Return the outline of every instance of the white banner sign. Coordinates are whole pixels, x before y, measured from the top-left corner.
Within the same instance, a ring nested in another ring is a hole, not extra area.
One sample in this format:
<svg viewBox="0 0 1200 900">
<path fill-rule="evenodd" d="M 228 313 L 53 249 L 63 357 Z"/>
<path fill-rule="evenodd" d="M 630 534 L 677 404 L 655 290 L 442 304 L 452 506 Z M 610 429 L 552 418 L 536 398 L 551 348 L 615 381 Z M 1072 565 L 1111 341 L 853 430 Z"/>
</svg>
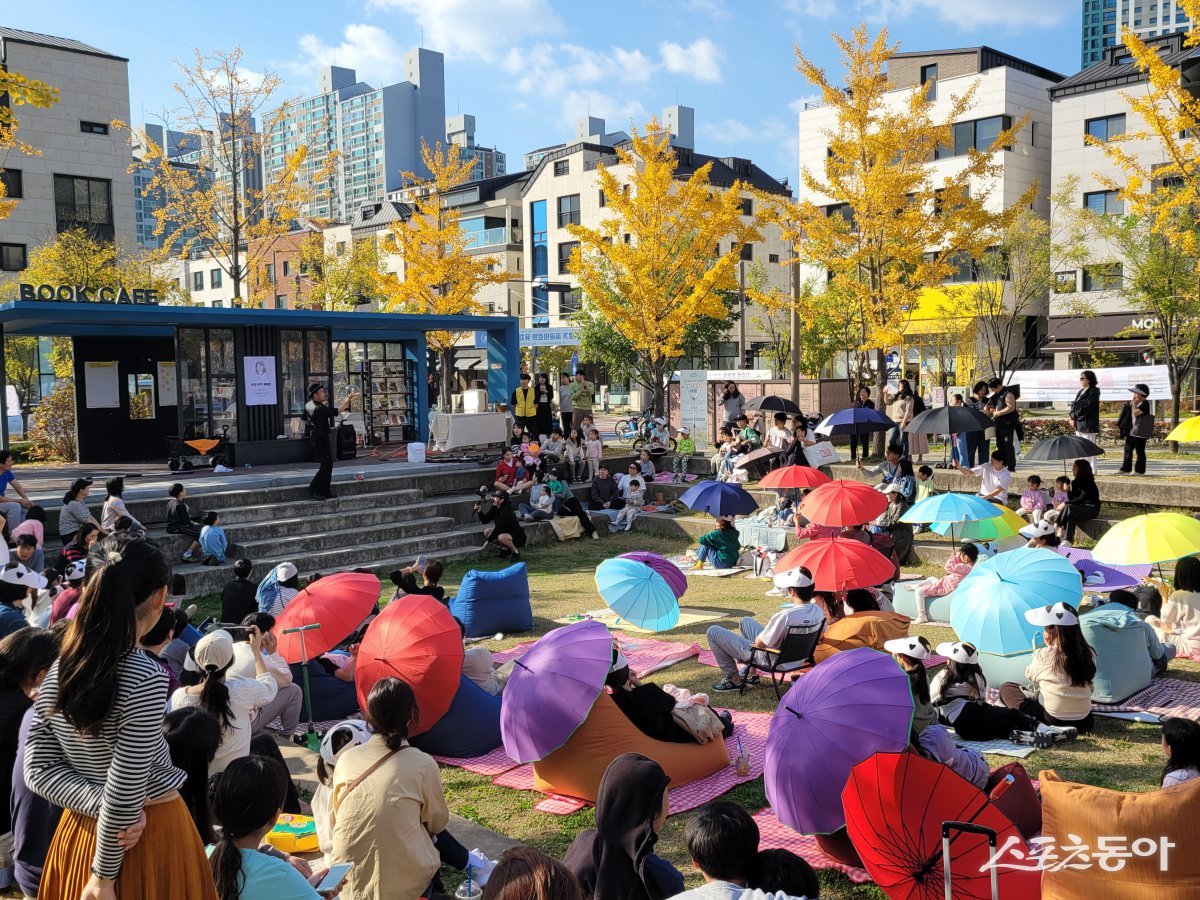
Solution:
<svg viewBox="0 0 1200 900">
<path fill-rule="evenodd" d="M 682 426 L 687 426 L 690 430 L 698 451 L 708 449 L 708 373 L 704 370 L 683 370 L 678 373 L 680 393 L 680 421 Z"/>
<path fill-rule="evenodd" d="M 87 409 L 120 408 L 119 372 L 117 361 L 84 361 L 84 390 Z"/>
<path fill-rule="evenodd" d="M 571 327 L 559 327 L 555 328 L 519 328 L 519 343 L 523 347 L 579 346 L 578 329 Z"/>
<path fill-rule="evenodd" d="M 1101 400 L 1105 402 L 1122 402 L 1129 399 L 1132 385 L 1142 383 L 1150 389 L 1149 400 L 1169 400 L 1171 396 L 1168 367 L 1164 365 L 1094 369 L 1101 394 Z M 1020 402 L 1071 402 L 1080 389 L 1080 369 L 1048 369 L 1011 372 L 1008 377 L 1008 383 L 1020 385 Z"/>
<path fill-rule="evenodd" d="M 276 371 L 276 358 L 272 356 L 246 356 L 244 360 L 244 375 L 246 406 L 273 405 L 277 404 Z"/>
<path fill-rule="evenodd" d="M 177 378 L 177 365 L 173 360 L 166 362 L 158 362 L 157 366 L 159 405 L 173 407 L 177 406 L 178 389 Z"/>
<path fill-rule="evenodd" d="M 707 381 L 712 382 L 732 381 L 736 382 L 747 381 L 765 381 L 772 380 L 771 370 L 739 370 L 707 370 Z"/>
</svg>

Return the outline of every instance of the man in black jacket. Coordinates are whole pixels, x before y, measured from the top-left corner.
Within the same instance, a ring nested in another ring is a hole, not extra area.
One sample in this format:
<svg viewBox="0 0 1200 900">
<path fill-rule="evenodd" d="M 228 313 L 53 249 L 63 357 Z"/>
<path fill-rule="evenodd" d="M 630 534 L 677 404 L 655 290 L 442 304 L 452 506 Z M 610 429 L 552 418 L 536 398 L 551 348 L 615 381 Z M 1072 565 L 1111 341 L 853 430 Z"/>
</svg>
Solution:
<svg viewBox="0 0 1200 900">
<path fill-rule="evenodd" d="M 626 505 L 624 499 L 620 497 L 620 489 L 618 483 L 611 475 L 608 467 L 605 463 L 601 462 L 598 468 L 598 477 L 592 481 L 588 509 L 597 511 L 604 510 L 620 510 Z"/>
<path fill-rule="evenodd" d="M 1124 453 L 1122 465 L 1117 474 L 1127 475 L 1135 473 L 1141 475 L 1146 473 L 1146 447 L 1148 439 L 1154 435 L 1154 419 L 1147 398 L 1150 390 L 1146 385 L 1138 383 L 1130 389 L 1132 396 L 1120 412 L 1117 423 L 1118 431 L 1124 439 Z"/>
<path fill-rule="evenodd" d="M 333 455 L 332 441 L 333 437 L 332 424 L 338 413 L 347 410 L 357 394 L 352 393 L 336 408 L 326 403 L 327 396 L 324 384 L 314 383 L 308 389 L 309 401 L 306 406 L 314 459 L 318 464 L 318 471 L 309 485 L 308 494 L 311 499 L 326 500 L 335 498 L 331 486 Z"/>
<path fill-rule="evenodd" d="M 515 560 L 520 560 L 520 548 L 526 544 L 526 536 L 514 510 L 511 505 L 508 492 L 498 491 L 493 496 L 493 504 L 485 510 L 481 502 L 475 503 L 474 508 L 480 522 L 484 524 L 492 523 L 492 527 L 485 530 L 483 550 L 493 543 L 499 545 L 501 556 Z"/>
</svg>

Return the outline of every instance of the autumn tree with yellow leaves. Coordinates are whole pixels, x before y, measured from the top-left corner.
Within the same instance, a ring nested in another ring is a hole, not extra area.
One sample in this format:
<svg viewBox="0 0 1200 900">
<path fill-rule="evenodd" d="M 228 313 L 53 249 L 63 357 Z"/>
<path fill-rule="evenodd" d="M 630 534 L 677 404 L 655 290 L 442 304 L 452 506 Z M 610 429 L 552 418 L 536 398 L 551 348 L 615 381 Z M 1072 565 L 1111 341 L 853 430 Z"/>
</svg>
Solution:
<svg viewBox="0 0 1200 900">
<path fill-rule="evenodd" d="M 849 39 L 833 35 L 845 67 L 844 81 L 838 84 L 796 47 L 798 70 L 818 91 L 835 116 L 827 132 L 828 154 L 821 168 L 803 170 L 800 176 L 810 198 L 797 204 L 796 227 L 787 234 L 803 261 L 827 273 L 829 289 L 852 305 L 857 322 L 856 347 L 874 373 L 879 396 L 888 380 L 883 356 L 899 342 L 923 291 L 941 285 L 964 256 L 978 258 L 1030 200 L 1033 193 L 1006 211 L 994 211 L 992 197 L 1001 167 L 995 155 L 1012 145 L 1024 120 L 1001 132 L 990 145 L 955 156 L 955 165 L 939 172 L 930 162 L 954 153 L 954 122 L 968 119 L 976 88 L 942 99 L 940 115 L 926 85 L 901 92 L 888 80 L 887 63 L 899 47 L 889 42 L 886 29 L 873 36 L 860 24 Z"/>
<path fill-rule="evenodd" d="M 568 225 L 569 232 L 580 242 L 568 263 L 582 290 L 586 309 L 595 311 L 628 345 L 638 364 L 630 369 L 653 391 L 653 409 L 663 411 L 667 383 L 688 339 L 689 330 L 702 321 L 728 321 L 727 293 L 737 289 L 736 273 L 742 245 L 762 238 L 756 227 L 742 217 L 743 183 L 716 189 L 710 183 L 711 163 L 698 167 L 686 180 L 677 176 L 678 161 L 667 130 L 652 119 L 644 134 L 634 130 L 630 144 L 616 148 L 621 174 L 601 164 L 597 168 L 598 186 L 605 196 L 608 215 L 595 227 Z"/>
<path fill-rule="evenodd" d="M 19 122 L 14 109 L 24 105 L 40 108 L 48 108 L 58 101 L 58 89 L 44 82 L 29 78 L 20 73 L 0 67 L 0 173 L 8 162 L 8 155 L 14 151 L 26 156 L 40 156 L 40 150 L 22 142 L 17 136 Z M 7 199 L 7 185 L 5 180 L 0 176 L 0 221 L 10 215 L 17 201 Z"/>
<path fill-rule="evenodd" d="M 402 269 L 398 274 L 381 273 L 376 276 L 380 307 L 387 312 L 443 316 L 487 314 L 487 309 L 477 296 L 486 285 L 504 283 L 509 277 L 496 257 L 470 253 L 468 236 L 462 231 L 460 209 L 446 203 L 446 194 L 470 180 L 474 159 L 461 157 L 458 145 L 443 146 L 440 141 L 432 148 L 422 143 L 422 159 L 431 176 L 423 179 L 412 173 L 404 173 L 406 203 L 412 208 L 409 218 L 392 224 L 382 246 L 382 253 L 399 257 Z M 464 332 L 439 331 L 426 334 L 428 346 L 440 356 L 441 395 L 448 402 L 453 393 L 453 351 Z"/>
<path fill-rule="evenodd" d="M 155 198 L 155 232 L 170 253 L 182 259 L 206 256 L 232 281 L 234 306 L 260 302 L 243 291 L 251 274 L 265 270 L 277 241 L 285 237 L 306 206 L 328 191 L 336 162 L 336 154 L 309 160 L 306 145 L 301 145 L 260 188 L 246 175 L 258 167 L 267 140 L 286 118 L 294 102 L 276 98 L 283 82 L 275 72 L 253 73 L 244 69 L 242 49 L 205 55 L 196 49 L 193 63 L 179 66 L 183 79 L 173 86 L 181 105 L 167 115 L 164 129 L 183 133 L 177 147 L 163 147 L 144 132 L 132 131 L 131 142 L 140 158 L 130 169 L 145 165 L 153 171 L 143 194 Z"/>
<path fill-rule="evenodd" d="M 1200 101 L 1193 83 L 1184 83 L 1182 66 L 1172 63 L 1126 26 L 1122 28 L 1122 42 L 1145 79 L 1144 85 L 1121 92 L 1131 111 L 1126 132 L 1104 141 L 1088 136 L 1122 172 L 1122 179 L 1096 176 L 1107 189 L 1118 191 L 1128 216 L 1114 222 L 1096 221 L 1096 230 L 1110 243 L 1120 248 L 1127 262 L 1123 292 L 1133 308 L 1155 321 L 1150 340 L 1160 362 L 1168 365 L 1173 403 L 1172 424 L 1178 423 L 1182 386 L 1200 355 L 1200 115 Z M 1200 0 L 1180 0 L 1179 4 L 1193 23 L 1200 23 Z M 1184 48 L 1200 49 L 1200 29 L 1194 25 L 1183 39 Z"/>
</svg>

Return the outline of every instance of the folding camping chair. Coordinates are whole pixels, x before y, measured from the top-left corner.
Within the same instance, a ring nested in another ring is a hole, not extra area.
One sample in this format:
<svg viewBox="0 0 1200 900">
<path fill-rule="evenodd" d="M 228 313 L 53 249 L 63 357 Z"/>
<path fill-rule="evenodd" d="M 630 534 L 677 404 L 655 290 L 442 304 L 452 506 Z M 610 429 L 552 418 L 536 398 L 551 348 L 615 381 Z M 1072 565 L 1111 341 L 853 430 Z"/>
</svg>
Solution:
<svg viewBox="0 0 1200 900">
<path fill-rule="evenodd" d="M 824 623 L 814 629 L 810 626 L 800 625 L 790 626 L 779 648 L 753 648 L 741 680 L 744 689 L 748 682 L 748 675 L 752 669 L 770 674 L 777 700 L 781 699 L 781 684 L 788 675 L 815 666 L 815 651 L 823 635 Z M 797 667 L 794 663 L 803 663 Z"/>
</svg>

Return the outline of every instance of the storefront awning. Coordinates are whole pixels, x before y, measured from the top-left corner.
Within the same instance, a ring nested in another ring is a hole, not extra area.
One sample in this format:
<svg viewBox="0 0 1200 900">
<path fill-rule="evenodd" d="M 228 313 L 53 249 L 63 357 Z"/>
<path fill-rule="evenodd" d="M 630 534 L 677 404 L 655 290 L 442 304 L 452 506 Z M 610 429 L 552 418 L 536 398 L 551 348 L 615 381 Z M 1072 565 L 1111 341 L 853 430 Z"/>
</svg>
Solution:
<svg viewBox="0 0 1200 900">
<path fill-rule="evenodd" d="M 1109 350 L 1143 350 L 1149 345 L 1149 329 L 1155 326 L 1151 317 L 1140 313 L 1126 311 L 1122 313 L 1087 316 L 1065 316 L 1051 317 L 1048 322 L 1046 351 L 1063 352 L 1088 349 L 1093 342 Z"/>
</svg>

